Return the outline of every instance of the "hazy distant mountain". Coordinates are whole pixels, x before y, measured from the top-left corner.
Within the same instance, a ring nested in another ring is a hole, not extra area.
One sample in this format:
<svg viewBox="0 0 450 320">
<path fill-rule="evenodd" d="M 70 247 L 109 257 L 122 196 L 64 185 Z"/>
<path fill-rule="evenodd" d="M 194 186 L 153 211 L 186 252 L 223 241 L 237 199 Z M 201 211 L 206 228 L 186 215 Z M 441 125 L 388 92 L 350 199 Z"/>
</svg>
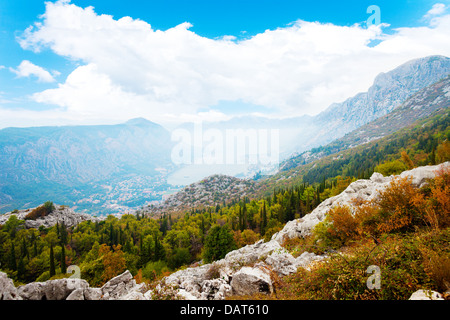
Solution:
<svg viewBox="0 0 450 320">
<path fill-rule="evenodd" d="M 429 117 L 437 111 L 450 108 L 450 75 L 448 77 L 425 88 L 410 97 L 402 104 L 389 113 L 370 122 L 356 129 L 342 137 L 326 145 L 309 150 L 287 160 L 281 166 L 281 170 L 287 170 L 299 165 L 308 163 L 320 158 L 376 140 L 386 136 L 412 124 L 417 120 Z"/>
<path fill-rule="evenodd" d="M 326 110 L 315 116 L 294 117 L 285 119 L 271 119 L 260 116 L 242 116 L 233 118 L 227 121 L 211 122 L 203 122 L 203 129 L 214 128 L 224 131 L 228 129 L 278 129 L 280 137 L 280 160 L 284 160 L 294 155 L 319 146 L 324 145 L 369 122 L 387 114 L 399 106 L 415 93 L 422 89 L 447 77 L 450 73 L 450 58 L 442 56 L 430 56 L 407 62 L 389 72 L 380 74 L 374 79 L 374 83 L 367 92 L 360 93 L 340 103 L 335 103 L 329 106 Z M 191 124 L 183 124 L 183 128 L 192 128 Z"/>
<path fill-rule="evenodd" d="M 450 73 L 450 58 L 442 56 L 431 56 L 410 61 L 400 66 L 389 72 L 380 74 L 375 78 L 374 83 L 368 92 L 360 93 L 353 97 L 341 103 L 332 104 L 328 109 L 313 118 L 314 126 L 307 131 L 301 132 L 298 136 L 298 140 L 297 151 L 303 151 L 328 143 L 369 122 L 387 114 L 403 103 L 408 98 L 420 90 L 447 77 Z"/>
<path fill-rule="evenodd" d="M 103 181 L 128 181 L 133 178 L 144 177 L 152 181 L 161 176 L 161 172 L 171 167 L 170 151 L 172 146 L 169 132 L 161 126 L 144 119 L 134 119 L 123 124 L 113 125 L 16 128 L 6 128 L 0 131 L 0 208 L 10 208 L 11 203 L 18 207 L 27 204 L 28 206 L 50 200 L 60 203 L 73 205 L 73 203 L 66 203 L 55 194 L 49 191 L 69 194 L 77 191 L 81 193 L 87 188 L 94 193 L 102 191 L 90 189 L 89 184 L 95 189 L 94 182 Z M 72 197 L 74 202 L 91 195 L 82 195 Z M 116 187 L 105 183 L 105 189 Z M 125 185 L 121 192 L 126 193 Z"/>
</svg>

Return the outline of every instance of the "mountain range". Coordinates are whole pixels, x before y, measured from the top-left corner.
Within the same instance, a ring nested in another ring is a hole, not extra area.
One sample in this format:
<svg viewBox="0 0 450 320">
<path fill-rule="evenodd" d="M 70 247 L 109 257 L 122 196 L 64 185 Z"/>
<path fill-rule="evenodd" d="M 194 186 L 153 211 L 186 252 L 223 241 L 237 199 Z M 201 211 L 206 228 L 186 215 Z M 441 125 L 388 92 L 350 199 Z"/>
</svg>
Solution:
<svg viewBox="0 0 450 320">
<path fill-rule="evenodd" d="M 226 165 L 218 169 L 207 165 L 194 167 L 175 165 L 170 156 L 175 143 L 171 140 L 171 133 L 159 124 L 141 118 L 115 125 L 9 128 L 0 130 L 0 211 L 34 207 L 49 200 L 93 213 L 109 213 L 126 212 L 162 199 L 168 193 L 178 190 L 180 186 L 175 186 L 168 183 L 170 177 L 178 173 L 181 177 L 179 185 L 187 185 L 214 173 L 221 174 Z M 279 129 L 280 160 L 283 167 L 291 160 L 291 166 L 304 160 L 305 151 L 325 145 L 337 139 L 344 137 L 337 145 L 349 147 L 391 132 L 421 116 L 425 116 L 433 112 L 433 106 L 448 107 L 448 77 L 450 73 L 450 59 L 442 56 L 431 56 L 408 62 L 389 72 L 378 75 L 367 92 L 361 93 L 342 102 L 333 104 L 326 110 L 315 116 L 294 117 L 286 119 L 271 119 L 251 116 L 237 117 L 227 121 L 203 123 L 203 129 Z M 261 169 L 257 167 L 239 166 L 226 174 L 243 178 L 251 177 Z M 186 123 L 177 128 L 192 130 L 192 124 Z M 350 139 L 345 135 L 353 131 Z"/>
<path fill-rule="evenodd" d="M 112 197 L 122 198 L 126 201 L 133 201 L 142 192 L 148 198 L 152 199 L 151 194 L 160 188 L 167 189 L 164 180 L 165 172 L 171 169 L 172 163 L 170 159 L 171 141 L 169 132 L 161 126 L 144 119 L 134 119 L 123 124 L 113 125 L 16 128 L 6 128 L 0 131 L 0 209 L 11 209 L 37 206 L 48 198 L 81 208 L 86 208 L 100 203 L 97 210 Z M 93 198 L 96 194 L 104 197 Z M 134 193 L 128 197 L 129 192 Z"/>
<path fill-rule="evenodd" d="M 333 154 L 379 139 L 410 125 L 420 119 L 428 117 L 438 110 L 450 107 L 450 76 L 449 76 L 421 90 L 410 97 L 403 103 L 389 113 L 365 124 L 326 145 L 311 149 L 291 158 L 285 160 L 280 167 L 280 171 L 286 171 L 296 166 L 305 164 L 329 155 Z"/>
</svg>

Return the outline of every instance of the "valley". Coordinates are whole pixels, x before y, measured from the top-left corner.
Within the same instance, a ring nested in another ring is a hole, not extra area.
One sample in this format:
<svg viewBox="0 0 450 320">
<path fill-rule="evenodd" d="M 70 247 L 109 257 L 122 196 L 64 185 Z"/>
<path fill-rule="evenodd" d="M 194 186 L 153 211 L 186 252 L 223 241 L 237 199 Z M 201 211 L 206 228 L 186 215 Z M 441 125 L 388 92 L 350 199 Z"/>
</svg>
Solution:
<svg viewBox="0 0 450 320">
<path fill-rule="evenodd" d="M 427 117 L 437 110 L 448 107 L 450 59 L 442 56 L 431 56 L 407 62 L 390 72 L 378 75 L 368 92 L 359 94 L 341 103 L 335 103 L 318 115 L 280 119 L 270 119 L 252 116 L 237 117 L 227 121 L 213 122 L 205 121 L 202 125 L 204 132 L 220 132 L 224 137 L 227 130 L 240 130 L 244 132 L 277 132 L 279 137 L 278 162 L 269 167 L 249 163 L 252 142 L 243 137 L 239 143 L 246 147 L 242 154 L 247 159 L 241 164 L 195 164 L 195 158 L 191 160 L 193 165 L 174 163 L 173 152 L 177 144 L 172 135 L 179 129 L 195 138 L 195 127 L 190 123 L 183 123 L 170 132 L 160 125 L 139 117 L 118 125 L 16 128 L 0 129 L 0 213 L 37 206 L 50 199 L 56 203 L 64 204 L 86 213 L 104 215 L 134 212 L 150 205 L 160 205 L 172 194 L 191 184 L 214 174 L 230 175 L 248 181 L 264 181 L 266 176 L 282 177 L 284 172 L 310 162 L 381 138 L 409 125 L 416 120 Z M 200 151 L 204 158 L 212 144 L 202 143 L 204 149 Z M 188 146 L 197 154 L 196 144 Z M 218 150 L 212 151 L 226 153 L 228 149 Z M 222 142 L 216 141 L 220 149 Z"/>
</svg>

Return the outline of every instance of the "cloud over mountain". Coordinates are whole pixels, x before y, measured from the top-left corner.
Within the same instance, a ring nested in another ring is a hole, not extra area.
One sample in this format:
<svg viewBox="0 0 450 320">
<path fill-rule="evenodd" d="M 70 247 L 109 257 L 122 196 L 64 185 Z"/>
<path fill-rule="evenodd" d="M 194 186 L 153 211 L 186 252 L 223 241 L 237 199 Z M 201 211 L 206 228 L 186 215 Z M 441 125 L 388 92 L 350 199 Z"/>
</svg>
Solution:
<svg viewBox="0 0 450 320">
<path fill-rule="evenodd" d="M 57 87 L 34 93 L 32 97 L 37 102 L 58 106 L 53 112 L 66 119 L 99 119 L 118 120 L 141 116 L 160 122 L 178 118 L 174 115 L 203 113 L 220 101 L 241 101 L 273 110 L 277 116 L 317 114 L 331 104 L 368 89 L 374 77 L 380 72 L 392 69 L 407 60 L 434 54 L 450 55 L 450 15 L 436 16 L 428 26 L 395 29 L 390 35 L 383 32 L 384 24 L 365 28 L 360 25 L 345 26 L 298 20 L 285 27 L 266 31 L 246 39 L 227 37 L 212 39 L 201 36 L 190 30 L 191 24 L 186 22 L 164 31 L 155 29 L 147 22 L 129 17 L 117 18 L 95 12 L 93 7 L 81 8 L 67 0 L 46 3 L 46 10 L 41 19 L 22 34 L 19 41 L 22 47 L 37 52 L 49 48 L 56 54 L 78 62 L 78 66 Z M 381 42 L 373 46 L 375 40 Z"/>
</svg>

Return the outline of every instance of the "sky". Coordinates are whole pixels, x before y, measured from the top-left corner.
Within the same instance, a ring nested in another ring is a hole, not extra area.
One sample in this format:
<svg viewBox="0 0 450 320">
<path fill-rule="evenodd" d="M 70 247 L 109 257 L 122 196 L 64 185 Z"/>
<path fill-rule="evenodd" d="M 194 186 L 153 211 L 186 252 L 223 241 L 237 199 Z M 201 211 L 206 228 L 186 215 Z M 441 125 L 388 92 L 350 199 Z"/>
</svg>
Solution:
<svg viewBox="0 0 450 320">
<path fill-rule="evenodd" d="M 132 118 L 143 117 L 155 122 L 168 125 L 185 121 L 224 120 L 237 115 L 249 114 L 274 118 L 282 118 L 318 114 L 334 102 L 340 102 L 369 88 L 379 73 L 389 71 L 409 60 L 430 55 L 450 56 L 450 0 L 343 1 L 243 0 L 177 0 L 122 1 L 112 0 L 63 0 L 46 2 L 37 0 L 0 1 L 0 128 L 54 125 L 122 123 Z"/>
</svg>

